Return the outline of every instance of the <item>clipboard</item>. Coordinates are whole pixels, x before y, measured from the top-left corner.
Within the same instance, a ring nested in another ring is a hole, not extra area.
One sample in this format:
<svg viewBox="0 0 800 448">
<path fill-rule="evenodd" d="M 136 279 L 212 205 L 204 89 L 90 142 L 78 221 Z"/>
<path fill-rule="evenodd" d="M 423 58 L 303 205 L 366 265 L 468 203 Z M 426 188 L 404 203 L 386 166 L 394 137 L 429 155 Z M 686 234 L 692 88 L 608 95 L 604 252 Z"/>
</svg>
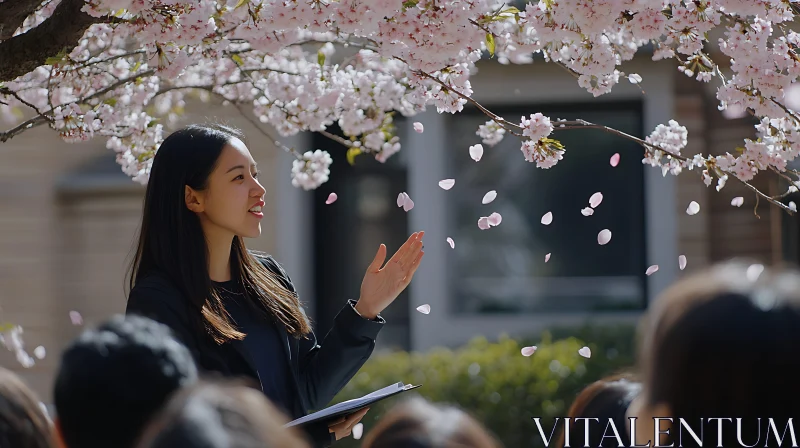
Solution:
<svg viewBox="0 0 800 448">
<path fill-rule="evenodd" d="M 411 390 L 421 387 L 421 385 L 414 385 L 398 382 L 358 398 L 353 399 L 338 403 L 290 422 L 283 426 L 288 427 L 301 426 L 331 420 L 338 417 L 354 413 L 375 403 L 409 390 Z"/>
</svg>

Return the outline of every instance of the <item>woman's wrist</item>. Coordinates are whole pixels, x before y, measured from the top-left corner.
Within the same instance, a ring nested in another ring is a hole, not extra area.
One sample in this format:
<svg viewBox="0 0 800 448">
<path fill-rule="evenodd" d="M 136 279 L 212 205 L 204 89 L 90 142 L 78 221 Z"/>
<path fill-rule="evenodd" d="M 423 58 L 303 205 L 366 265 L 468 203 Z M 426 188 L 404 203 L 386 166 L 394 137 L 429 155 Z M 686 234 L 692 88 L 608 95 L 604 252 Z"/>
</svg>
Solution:
<svg viewBox="0 0 800 448">
<path fill-rule="evenodd" d="M 364 318 L 371 320 L 375 320 L 378 316 L 379 313 L 371 310 L 366 307 L 363 302 L 359 299 L 354 306 L 354 309 L 358 315 Z"/>
</svg>

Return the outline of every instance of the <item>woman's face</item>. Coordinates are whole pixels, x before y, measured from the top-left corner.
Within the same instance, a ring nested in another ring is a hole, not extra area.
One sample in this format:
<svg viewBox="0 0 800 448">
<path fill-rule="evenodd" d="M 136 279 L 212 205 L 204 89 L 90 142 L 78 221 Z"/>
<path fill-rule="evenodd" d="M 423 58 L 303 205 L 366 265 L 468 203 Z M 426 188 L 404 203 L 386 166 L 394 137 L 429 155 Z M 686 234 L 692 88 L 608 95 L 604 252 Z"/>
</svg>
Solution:
<svg viewBox="0 0 800 448">
<path fill-rule="evenodd" d="M 259 237 L 261 233 L 262 208 L 265 190 L 257 180 L 256 164 L 244 143 L 238 139 L 233 139 L 224 147 L 217 161 L 217 165 L 209 177 L 206 190 L 196 191 L 186 186 L 186 202 L 188 208 L 198 214 L 207 238 L 217 235 L 227 238 L 235 235 L 251 238 Z"/>
</svg>

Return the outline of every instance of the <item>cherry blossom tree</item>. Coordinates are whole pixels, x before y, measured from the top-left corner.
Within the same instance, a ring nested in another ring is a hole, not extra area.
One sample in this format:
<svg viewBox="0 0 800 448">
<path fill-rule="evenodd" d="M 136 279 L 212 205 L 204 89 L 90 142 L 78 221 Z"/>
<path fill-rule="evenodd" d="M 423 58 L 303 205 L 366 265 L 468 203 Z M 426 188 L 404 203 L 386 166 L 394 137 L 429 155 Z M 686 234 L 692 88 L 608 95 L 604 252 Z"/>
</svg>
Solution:
<svg viewBox="0 0 800 448">
<path fill-rule="evenodd" d="M 0 135 L 0 143 L 45 124 L 69 143 L 103 137 L 126 173 L 141 184 L 147 181 L 150 164 L 167 128 L 180 116 L 189 94 L 250 109 L 261 123 L 269 124 L 283 137 L 306 131 L 320 132 L 348 147 L 348 158 L 366 153 L 383 162 L 401 149 L 392 125 L 395 114 L 410 117 L 432 106 L 440 113 L 456 114 L 470 103 L 488 117 L 475 133 L 489 147 L 511 134 L 520 139 L 521 160 L 545 169 L 555 166 L 568 152 L 556 137 L 560 131 L 593 127 L 637 142 L 643 147 L 643 162 L 670 174 L 693 170 L 708 186 L 715 182 L 718 191 L 730 180 L 742 182 L 761 198 L 791 212 L 790 208 L 748 184 L 761 170 L 782 177 L 796 191 L 800 174 L 786 166 L 798 155 L 800 116 L 785 104 L 785 93 L 800 73 L 799 34 L 792 30 L 798 0 L 547 0 L 510 3 L 493 0 L 0 0 L 0 115 L 10 124 Z M 534 111 L 520 118 L 499 116 L 473 99 L 469 77 L 480 59 L 490 57 L 504 64 L 530 64 L 536 56 L 566 69 L 581 87 L 596 96 L 608 94 L 618 82 L 641 83 L 639 74 L 624 72 L 624 65 L 645 44 L 654 47 L 653 60 L 674 59 L 678 70 L 702 83 L 716 82 L 720 110 L 731 108 L 746 110 L 758 119 L 756 137 L 720 156 L 682 153 L 689 137 L 685 127 L 673 120 L 658 126 L 644 139 L 594 123 L 553 119 Z M 311 190 L 328 180 L 331 156 L 323 151 L 299 151 L 279 145 L 294 154 L 293 184 Z M 713 47 L 727 59 L 718 64 L 711 57 Z M 716 28 L 725 34 L 715 42 L 707 38 Z M 337 123 L 345 138 L 325 130 Z"/>
</svg>

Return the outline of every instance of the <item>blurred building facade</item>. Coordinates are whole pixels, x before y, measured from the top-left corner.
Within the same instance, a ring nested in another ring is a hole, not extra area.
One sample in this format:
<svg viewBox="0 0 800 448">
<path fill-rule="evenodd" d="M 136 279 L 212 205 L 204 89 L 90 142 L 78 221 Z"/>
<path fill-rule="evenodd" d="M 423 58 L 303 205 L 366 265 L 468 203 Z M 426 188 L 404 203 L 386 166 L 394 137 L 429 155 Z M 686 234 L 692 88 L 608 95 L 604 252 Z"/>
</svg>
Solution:
<svg viewBox="0 0 800 448">
<path fill-rule="evenodd" d="M 384 314 L 388 322 L 378 347 L 423 350 L 439 345 L 456 346 L 477 335 L 535 334 L 548 326 L 636 320 L 648 303 L 679 276 L 678 255 L 688 257 L 685 273 L 737 255 L 768 263 L 798 259 L 798 222 L 762 201 L 754 215 L 755 197 L 743 186 L 731 181 L 720 194 L 703 184 L 697 172 L 663 177 L 660 170 L 641 165 L 641 148 L 619 137 L 597 131 L 568 131 L 554 135 L 568 147 L 563 161 L 549 171 L 525 162 L 513 135 L 485 152 L 480 164 L 469 159 L 467 146 L 481 142 L 475 131 L 486 119 L 471 109 L 456 115 L 441 115 L 432 110 L 411 119 L 397 120 L 403 150 L 383 165 L 361 155 L 351 167 L 345 161 L 345 150 L 318 136 L 302 135 L 280 141 L 301 151 L 328 148 L 335 158 L 330 181 L 311 193 L 290 186 L 291 156 L 275 148 L 263 134 L 234 108 L 196 103 L 184 122 L 221 121 L 243 128 L 267 190 L 263 233 L 249 247 L 273 253 L 291 275 L 322 338 L 347 298 L 357 298 L 364 270 L 383 241 L 392 254 L 412 231 L 426 230 L 425 259 L 410 288 Z M 42 128 L 24 133 L 1 146 L 5 160 L 0 169 L 0 302 L 4 321 L 23 325 L 27 351 L 42 344 L 48 356 L 22 374 L 49 401 L 53 375 L 61 349 L 81 330 L 70 322 L 69 311 L 78 310 L 88 325 L 125 310 L 126 274 L 140 220 L 143 188 L 123 175 L 101 140 L 75 145 L 62 143 L 51 129 Z M 725 119 L 717 110 L 713 92 L 676 71 L 672 62 L 654 62 L 643 56 L 624 66 L 644 79 L 640 87 L 623 82 L 610 94 L 596 99 L 578 87 L 574 78 L 551 64 L 524 66 L 484 64 L 472 81 L 476 101 L 510 120 L 539 111 L 555 117 L 588 119 L 643 137 L 672 117 L 690 130 L 686 154 L 730 152 L 754 132 L 751 119 Z M 483 232 L 477 228 L 478 217 L 501 212 L 503 224 Z M 596 190 L 604 194 L 604 201 L 589 218 L 579 213 Z M 395 205 L 396 196 L 406 190 L 416 205 L 407 213 Z M 765 192 L 778 193 L 777 184 L 763 177 L 753 183 Z M 605 227 L 613 232 L 611 243 L 599 247 L 595 237 Z M 1 365 L 22 371 L 8 352 L 0 355 Z M 443 179 L 456 178 L 455 188 L 446 192 L 436 185 Z M 701 212 L 691 217 L 684 212 L 692 199 L 700 204 Z M 499 194 L 492 204 L 481 205 L 481 197 L 491 189 Z M 608 164 L 611 153 L 622 154 L 618 168 Z M 729 205 L 734 196 L 746 197 L 741 209 Z M 414 311 L 421 303 L 432 306 L 429 316 Z M 539 219 L 551 210 L 554 223 L 544 226 Z M 323 204 L 331 191 L 340 197 L 333 205 Z M 424 133 L 413 132 L 413 121 L 424 123 Z M 657 273 L 646 277 L 647 266 L 660 265 Z M 446 243 L 447 236 L 455 240 L 455 250 Z"/>
</svg>

